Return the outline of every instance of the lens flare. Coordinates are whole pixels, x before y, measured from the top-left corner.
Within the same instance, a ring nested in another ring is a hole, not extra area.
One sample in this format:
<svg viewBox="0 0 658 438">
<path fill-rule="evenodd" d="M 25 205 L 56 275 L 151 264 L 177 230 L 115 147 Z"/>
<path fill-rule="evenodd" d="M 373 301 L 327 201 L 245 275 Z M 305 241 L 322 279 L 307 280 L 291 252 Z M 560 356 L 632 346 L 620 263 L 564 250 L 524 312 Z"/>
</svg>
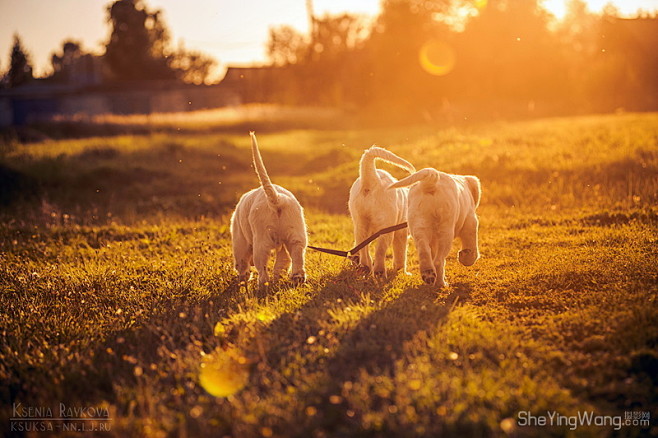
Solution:
<svg viewBox="0 0 658 438">
<path fill-rule="evenodd" d="M 200 366 L 199 377 L 201 386 L 210 394 L 217 397 L 227 397 L 236 393 L 242 389 L 247 384 L 249 377 L 249 371 L 247 361 L 236 348 L 225 350 L 218 349 L 204 357 Z"/>
<path fill-rule="evenodd" d="M 421 47 L 419 54 L 419 61 L 422 67 L 427 73 L 438 76 L 446 75 L 452 71 L 456 62 L 454 50 L 447 44 L 438 40 L 430 40 Z"/>
</svg>

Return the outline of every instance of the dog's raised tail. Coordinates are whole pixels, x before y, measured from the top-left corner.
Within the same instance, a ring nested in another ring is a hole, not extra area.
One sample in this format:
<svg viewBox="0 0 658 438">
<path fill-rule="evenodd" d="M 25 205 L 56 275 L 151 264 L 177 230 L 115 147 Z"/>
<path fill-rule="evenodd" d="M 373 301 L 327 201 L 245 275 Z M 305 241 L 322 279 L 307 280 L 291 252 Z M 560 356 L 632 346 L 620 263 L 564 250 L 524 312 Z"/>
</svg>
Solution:
<svg viewBox="0 0 658 438">
<path fill-rule="evenodd" d="M 425 184 L 430 188 L 440 179 L 440 174 L 437 170 L 430 168 L 425 168 L 416 172 L 411 175 L 396 182 L 388 186 L 388 188 L 397 188 L 406 187 L 414 184 L 418 182 Z"/>
<path fill-rule="evenodd" d="M 416 170 L 412 164 L 392 152 L 380 147 L 372 146 L 363 153 L 360 163 L 360 176 L 365 187 L 379 180 L 376 173 L 375 159 L 380 159 L 388 162 L 406 170 L 410 173 L 414 173 Z"/>
<path fill-rule="evenodd" d="M 250 131 L 250 135 L 251 139 L 253 160 L 255 169 L 261 185 L 263 188 L 267 197 L 268 203 L 273 206 L 277 205 L 279 200 L 278 198 L 278 194 L 271 181 L 263 162 L 258 146 L 256 137 L 254 131 Z"/>
</svg>

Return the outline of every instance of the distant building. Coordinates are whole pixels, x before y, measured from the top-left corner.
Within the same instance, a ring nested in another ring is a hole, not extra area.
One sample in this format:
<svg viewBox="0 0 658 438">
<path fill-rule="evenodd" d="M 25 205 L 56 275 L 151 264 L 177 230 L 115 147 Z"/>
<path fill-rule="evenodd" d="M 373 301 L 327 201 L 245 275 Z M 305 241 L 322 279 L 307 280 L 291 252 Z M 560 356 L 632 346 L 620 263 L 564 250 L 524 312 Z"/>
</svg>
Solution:
<svg viewBox="0 0 658 438">
<path fill-rule="evenodd" d="M 34 80 L 22 86 L 6 90 L 0 90 L 0 127 L 25 124 L 37 121 L 50 120 L 54 117 L 90 117 L 103 114 L 140 114 L 181 112 L 230 106 L 251 102 L 266 102 L 271 84 L 269 67 L 229 67 L 225 78 L 218 85 L 195 85 L 172 81 L 145 81 L 125 83 L 103 83 L 103 66 L 99 57 L 85 55 L 62 60 L 62 69 L 50 78 Z"/>
<path fill-rule="evenodd" d="M 68 84 L 74 84 L 81 87 L 92 86 L 96 86 L 103 83 L 104 73 L 104 65 L 101 57 L 90 54 L 85 54 L 76 58 L 69 67 L 69 74 L 66 79 Z"/>
<path fill-rule="evenodd" d="M 255 66 L 253 67 L 229 67 L 223 79 L 219 85 L 232 90 L 240 96 L 243 103 L 258 102 L 270 102 L 276 99 L 278 92 L 289 74 L 289 70 L 285 67 L 267 66 Z"/>
<path fill-rule="evenodd" d="M 72 41 L 68 41 L 63 44 L 62 55 L 53 54 L 51 58 L 53 69 L 52 75 L 47 79 L 53 82 L 70 85 L 78 87 L 101 85 L 108 76 L 108 72 L 102 57 L 88 53 L 84 53 L 81 49 L 79 43 Z"/>
</svg>

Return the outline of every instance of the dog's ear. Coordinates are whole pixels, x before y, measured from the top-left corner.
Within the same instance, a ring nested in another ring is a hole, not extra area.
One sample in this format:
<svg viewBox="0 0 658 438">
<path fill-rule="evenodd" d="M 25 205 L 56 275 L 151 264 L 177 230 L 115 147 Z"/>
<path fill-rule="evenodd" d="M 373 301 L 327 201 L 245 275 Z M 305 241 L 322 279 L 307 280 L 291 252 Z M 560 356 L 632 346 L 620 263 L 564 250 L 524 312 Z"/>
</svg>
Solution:
<svg viewBox="0 0 658 438">
<path fill-rule="evenodd" d="M 465 179 L 468 187 L 473 197 L 475 203 L 475 207 L 478 207 L 480 202 L 481 196 L 481 186 L 480 182 L 478 178 L 474 176 L 466 176 Z"/>
</svg>

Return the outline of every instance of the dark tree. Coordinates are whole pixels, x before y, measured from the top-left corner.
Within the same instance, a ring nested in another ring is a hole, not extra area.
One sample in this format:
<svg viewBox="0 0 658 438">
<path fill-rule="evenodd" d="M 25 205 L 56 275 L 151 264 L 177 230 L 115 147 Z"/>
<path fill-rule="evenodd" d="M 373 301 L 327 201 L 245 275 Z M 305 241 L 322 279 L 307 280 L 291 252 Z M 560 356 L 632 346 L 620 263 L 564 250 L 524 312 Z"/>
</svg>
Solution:
<svg viewBox="0 0 658 438">
<path fill-rule="evenodd" d="M 152 12 L 147 11 L 140 0 L 117 0 L 108 7 L 108 21 L 112 27 L 111 37 L 106 46 L 105 59 L 115 77 L 120 80 L 137 80 L 172 79 L 176 77 L 176 73 L 171 66 L 172 59 L 168 50 L 169 44 L 169 36 L 164 24 L 160 18 L 160 11 Z"/>
<path fill-rule="evenodd" d="M 310 36 L 304 36 L 288 25 L 270 29 L 269 40 L 267 46 L 268 54 L 273 66 L 284 67 L 290 80 L 280 82 L 276 87 L 279 93 L 285 94 L 289 100 L 299 103 L 319 103 L 340 105 L 352 103 L 356 100 L 361 100 L 364 88 L 362 80 L 363 74 L 361 70 L 364 65 L 361 50 L 366 34 L 364 26 L 359 18 L 348 14 L 312 17 L 312 30 Z"/>
<path fill-rule="evenodd" d="M 190 50 L 180 47 L 173 56 L 172 67 L 175 69 L 177 77 L 187 83 L 193 83 L 198 85 L 206 83 L 212 70 L 217 63 L 214 59 L 206 55 L 201 52 Z"/>
<path fill-rule="evenodd" d="M 52 78 L 58 80 L 67 80 L 71 72 L 70 71 L 72 65 L 82 54 L 80 43 L 70 40 L 68 40 L 63 43 L 61 55 L 54 53 L 51 55 L 51 60 L 53 71 Z"/>
<path fill-rule="evenodd" d="M 117 0 L 108 7 L 108 21 L 112 27 L 110 39 L 106 46 L 105 59 L 116 79 L 121 80 L 142 80 L 179 79 L 185 82 L 200 84 L 206 81 L 216 63 L 214 59 L 200 52 L 186 50 L 182 47 L 177 50 L 172 49 L 169 32 L 161 16 L 161 11 L 149 12 L 141 0 Z"/>
<path fill-rule="evenodd" d="M 269 39 L 267 45 L 267 53 L 269 58 L 273 64 L 279 66 L 303 63 L 308 52 L 309 44 L 306 37 L 290 26 L 285 25 L 274 28 L 270 28 L 269 33 Z"/>
<path fill-rule="evenodd" d="M 318 94 L 326 103 L 338 105 L 349 105 L 361 100 L 363 92 L 367 89 L 363 69 L 369 67 L 361 50 L 366 33 L 362 22 L 358 17 L 347 14 L 340 15 L 326 15 L 320 18 L 315 18 L 311 46 L 308 54 L 311 74 L 315 80 L 312 83 Z"/>
<path fill-rule="evenodd" d="M 9 68 L 4 78 L 5 85 L 10 88 L 16 87 L 27 82 L 33 78 L 32 67 L 30 64 L 29 56 L 25 51 L 22 46 L 20 39 L 18 35 L 14 35 L 14 43 L 11 51 Z"/>
</svg>

